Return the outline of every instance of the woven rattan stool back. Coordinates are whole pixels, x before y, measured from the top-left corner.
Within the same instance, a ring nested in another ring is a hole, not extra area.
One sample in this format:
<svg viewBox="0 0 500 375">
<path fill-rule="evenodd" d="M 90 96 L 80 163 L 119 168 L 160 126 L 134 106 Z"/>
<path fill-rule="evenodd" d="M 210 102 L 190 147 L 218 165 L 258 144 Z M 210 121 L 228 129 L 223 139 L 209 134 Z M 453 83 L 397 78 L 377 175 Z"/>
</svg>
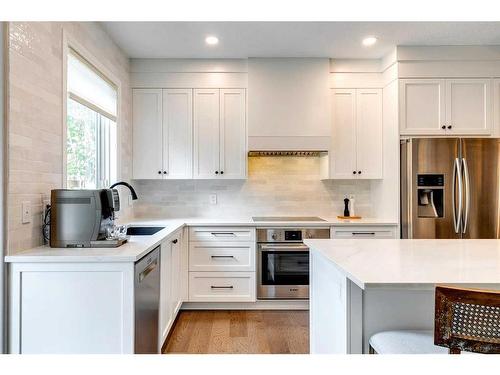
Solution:
<svg viewBox="0 0 500 375">
<path fill-rule="evenodd" d="M 500 291 L 479 290 L 471 289 L 462 289 L 450 287 L 438 286 L 435 292 L 435 318 L 434 341 L 436 345 L 447 347 L 453 355 L 465 351 L 484 353 L 500 353 Z"/>
</svg>

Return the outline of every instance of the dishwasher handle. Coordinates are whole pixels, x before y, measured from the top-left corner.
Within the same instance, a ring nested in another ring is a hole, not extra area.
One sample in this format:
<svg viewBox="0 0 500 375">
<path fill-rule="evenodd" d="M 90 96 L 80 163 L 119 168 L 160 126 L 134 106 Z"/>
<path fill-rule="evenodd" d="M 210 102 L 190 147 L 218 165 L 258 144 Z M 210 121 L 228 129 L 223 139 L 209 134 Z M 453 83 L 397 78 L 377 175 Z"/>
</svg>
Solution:
<svg viewBox="0 0 500 375">
<path fill-rule="evenodd" d="M 148 275 L 149 274 L 157 267 L 158 263 L 158 259 L 155 259 L 152 263 L 147 266 L 139 275 L 139 283 L 143 281 Z"/>
</svg>

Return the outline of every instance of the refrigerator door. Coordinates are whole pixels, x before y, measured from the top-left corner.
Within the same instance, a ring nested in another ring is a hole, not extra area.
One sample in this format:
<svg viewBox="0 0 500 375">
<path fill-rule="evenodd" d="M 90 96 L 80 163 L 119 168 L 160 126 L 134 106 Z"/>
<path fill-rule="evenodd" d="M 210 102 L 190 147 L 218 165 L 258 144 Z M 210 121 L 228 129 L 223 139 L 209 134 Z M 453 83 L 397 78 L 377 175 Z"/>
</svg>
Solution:
<svg viewBox="0 0 500 375">
<path fill-rule="evenodd" d="M 463 238 L 483 239 L 491 238 L 496 239 L 500 238 L 500 207 L 499 203 L 500 185 L 500 139 L 470 139 L 462 138 L 462 158 L 464 185 L 463 199 L 464 209 L 464 214 L 462 218 L 462 233 Z"/>
<path fill-rule="evenodd" d="M 409 238 L 422 239 L 447 238 L 461 238 L 460 228 L 455 229 L 455 223 L 460 225 L 461 209 L 458 193 L 462 186 L 461 181 L 461 170 L 457 170 L 457 175 L 454 180 L 454 167 L 461 169 L 459 154 L 460 139 L 456 138 L 438 138 L 428 139 L 420 138 L 411 140 L 411 158 L 408 162 L 409 167 L 407 172 L 410 208 L 410 234 Z"/>
</svg>

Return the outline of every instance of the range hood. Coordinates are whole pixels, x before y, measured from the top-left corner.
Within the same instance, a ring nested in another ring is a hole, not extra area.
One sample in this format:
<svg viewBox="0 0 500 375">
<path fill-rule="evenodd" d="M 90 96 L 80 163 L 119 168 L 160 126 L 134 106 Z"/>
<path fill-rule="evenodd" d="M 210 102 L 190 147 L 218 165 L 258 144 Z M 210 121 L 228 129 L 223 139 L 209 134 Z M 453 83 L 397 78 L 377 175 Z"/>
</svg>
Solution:
<svg viewBox="0 0 500 375">
<path fill-rule="evenodd" d="M 324 151 L 329 149 L 330 143 L 330 120 L 329 59 L 325 58 L 249 58 L 248 66 L 248 149 L 252 151 L 267 151 L 280 152 L 303 151 Z"/>
</svg>

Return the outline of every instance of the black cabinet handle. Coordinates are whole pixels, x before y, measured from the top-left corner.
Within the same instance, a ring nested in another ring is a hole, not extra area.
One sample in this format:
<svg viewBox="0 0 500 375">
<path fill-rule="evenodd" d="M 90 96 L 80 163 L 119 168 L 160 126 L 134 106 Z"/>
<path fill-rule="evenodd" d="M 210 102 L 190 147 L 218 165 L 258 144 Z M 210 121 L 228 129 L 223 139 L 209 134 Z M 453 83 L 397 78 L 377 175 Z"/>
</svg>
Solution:
<svg viewBox="0 0 500 375">
<path fill-rule="evenodd" d="M 215 170 L 215 174 L 218 174 L 220 172 L 216 171 Z"/>
<path fill-rule="evenodd" d="M 235 287 L 231 286 L 211 286 L 211 289 L 232 289 Z"/>
<path fill-rule="evenodd" d="M 224 174 L 224 171 L 219 172 L 222 174 Z"/>
<path fill-rule="evenodd" d="M 356 174 L 358 172 L 354 171 L 353 170 L 353 174 Z"/>
<path fill-rule="evenodd" d="M 450 125 L 446 128 L 451 129 L 452 129 L 452 126 Z"/>
<path fill-rule="evenodd" d="M 161 174 L 163 172 L 159 171 L 158 170 L 158 174 Z"/>
<path fill-rule="evenodd" d="M 163 171 L 163 174 L 167 174 L 167 171 Z"/>
<path fill-rule="evenodd" d="M 172 240 L 173 245 L 174 244 L 177 244 L 178 240 L 179 239 L 176 239 Z"/>
<path fill-rule="evenodd" d="M 444 125 L 440 128 L 445 129 L 446 129 L 446 126 Z"/>
<path fill-rule="evenodd" d="M 358 171 L 358 174 L 361 174 L 361 171 Z"/>
</svg>

